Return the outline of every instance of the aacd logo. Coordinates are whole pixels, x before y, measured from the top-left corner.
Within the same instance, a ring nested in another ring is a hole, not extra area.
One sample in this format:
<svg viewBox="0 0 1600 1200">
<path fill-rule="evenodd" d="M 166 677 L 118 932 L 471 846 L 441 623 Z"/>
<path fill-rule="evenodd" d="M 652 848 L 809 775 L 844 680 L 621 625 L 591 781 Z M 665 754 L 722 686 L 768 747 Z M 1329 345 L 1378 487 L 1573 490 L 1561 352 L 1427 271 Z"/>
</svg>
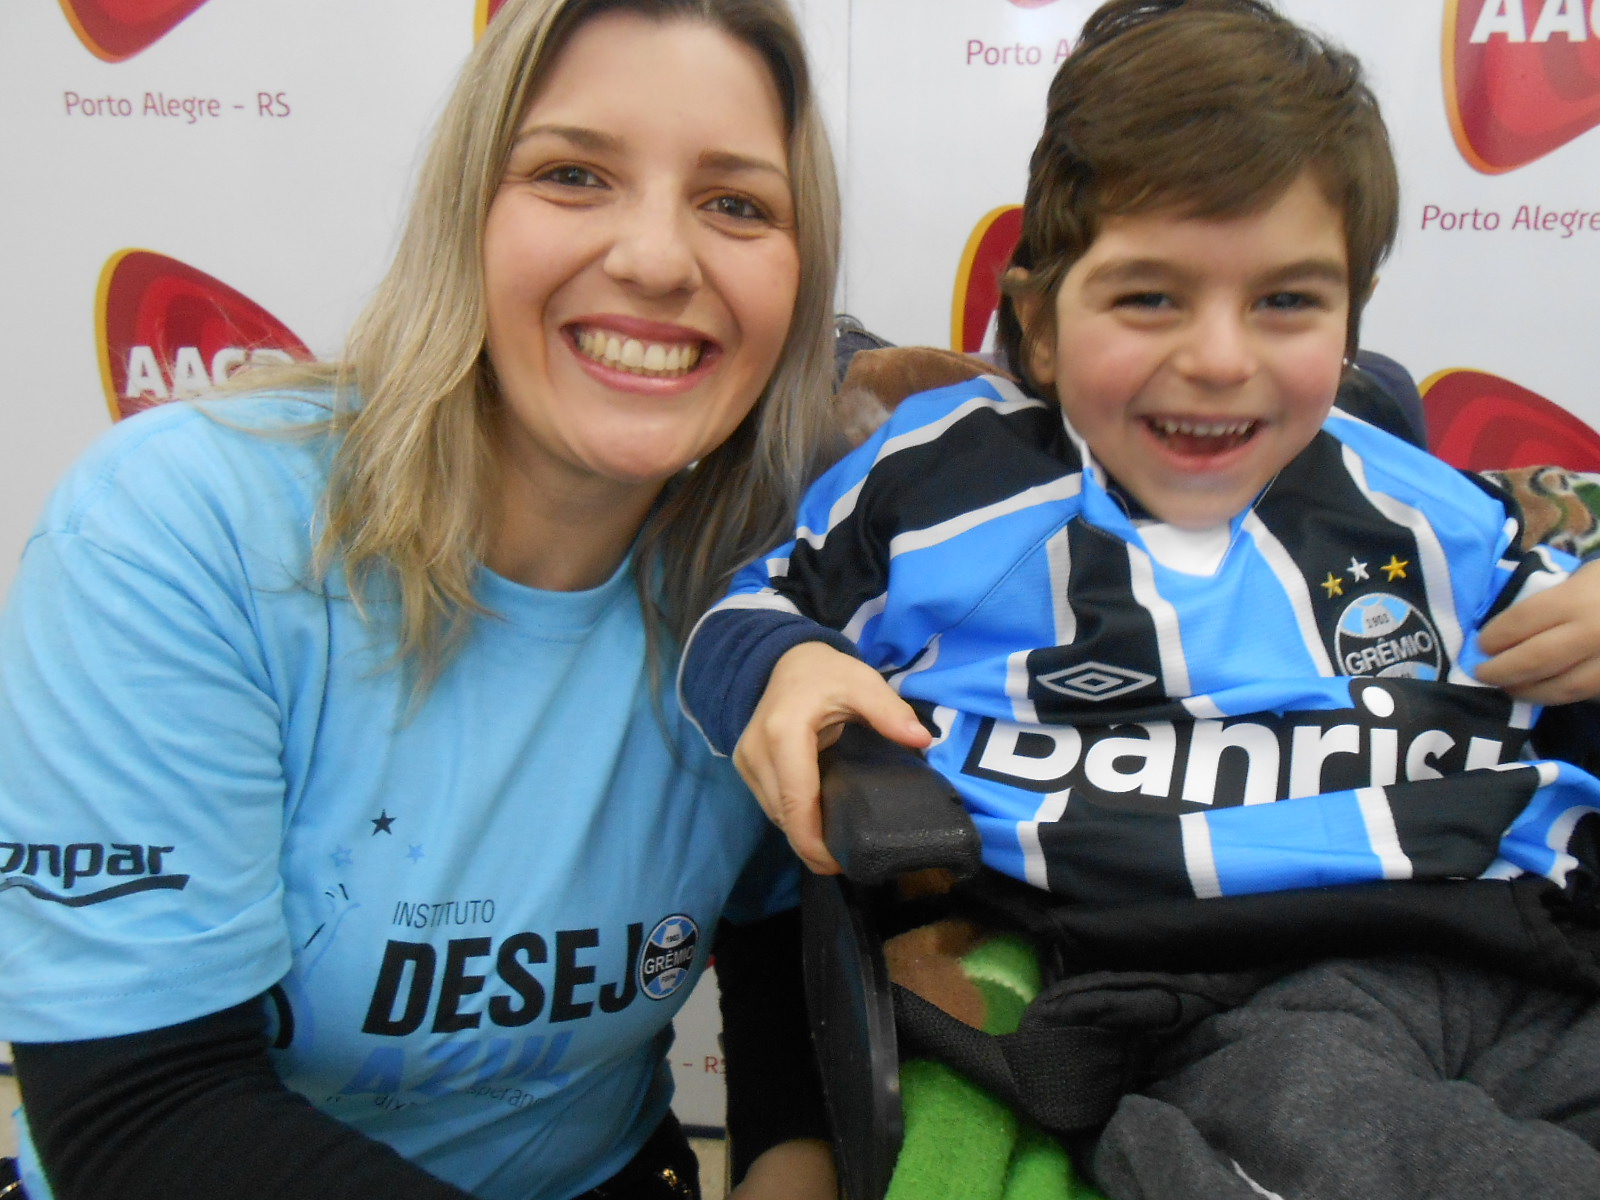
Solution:
<svg viewBox="0 0 1600 1200">
<path fill-rule="evenodd" d="M 994 209 L 981 218 L 969 237 L 957 270 L 952 307 L 951 348 L 966 354 L 993 348 L 995 323 L 1000 297 L 999 282 L 1020 236 L 1022 214 L 1021 205 L 1008 205 Z"/>
<path fill-rule="evenodd" d="M 1496 174 L 1514 170 L 1556 149 L 1600 123 L 1600 0 L 1449 0 L 1445 16 L 1443 58 L 1446 99 L 1455 140 L 1464 159 L 1481 172 Z"/>
<path fill-rule="evenodd" d="M 60 0 L 67 19 L 83 44 L 97 57 L 108 62 L 121 62 L 145 50 L 204 4 L 207 0 Z"/>
<path fill-rule="evenodd" d="M 1600 436 L 1578 417 L 1535 392 L 1490 373 L 1467 369 L 1448 369 L 1432 375 L 1421 384 L 1430 450 L 1451 464 L 1465 470 L 1494 470 L 1527 465 L 1553 464 L 1580 471 L 1600 472 Z"/>
<path fill-rule="evenodd" d="M 267 311 L 228 285 L 182 262 L 150 251 L 131 249 L 115 253 L 102 271 L 96 297 L 96 329 L 102 379 L 113 421 L 165 400 L 199 393 L 222 381 L 245 362 L 307 360 L 313 357 L 302 341 Z"/>
</svg>

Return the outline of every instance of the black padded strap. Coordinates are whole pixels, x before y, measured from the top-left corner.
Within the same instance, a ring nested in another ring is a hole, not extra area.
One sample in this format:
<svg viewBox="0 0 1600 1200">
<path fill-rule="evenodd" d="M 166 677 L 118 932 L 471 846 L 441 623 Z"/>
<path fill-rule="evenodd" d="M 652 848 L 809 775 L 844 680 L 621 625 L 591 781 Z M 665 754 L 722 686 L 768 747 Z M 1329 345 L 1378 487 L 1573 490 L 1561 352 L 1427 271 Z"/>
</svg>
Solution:
<svg viewBox="0 0 1600 1200">
<path fill-rule="evenodd" d="M 999 1036 L 986 1034 L 959 1021 L 897 983 L 893 987 L 897 1027 L 903 1050 L 916 1051 L 942 1060 L 1017 1111 L 1023 1112 L 1052 1132 L 1066 1133 L 1098 1126 L 1106 1120 L 1124 1092 L 1133 1055 L 1132 1035 L 1126 1031 L 1084 1026 L 1032 1030 Z"/>
<path fill-rule="evenodd" d="M 1016 1032 L 995 1036 L 966 1025 L 897 983 L 893 987 L 896 1021 L 903 1049 L 937 1057 L 1046 1129 L 1061 1135 L 1096 1128 L 1106 1121 L 1122 1096 L 1140 1084 L 1150 1054 L 1158 1044 L 1187 1030 L 1206 1017 L 1242 1003 L 1274 977 L 1276 971 L 1176 975 L 1156 972 L 1099 972 L 1071 978 L 1046 989 L 1028 1007 Z"/>
<path fill-rule="evenodd" d="M 1581 923 L 1600 924 L 1600 886 L 1577 874 L 1573 898 L 1548 879 L 1390 881 L 1206 899 L 1162 898 L 1110 906 L 1062 902 L 1017 881 L 987 871 L 972 883 L 959 886 L 951 910 L 989 927 L 1020 929 L 1048 951 L 1047 977 L 1098 969 L 1192 973 L 1249 971 L 1265 967 L 1284 971 L 1299 963 L 1335 957 L 1360 957 L 1425 951 L 1496 964 L 1498 968 L 1548 985 L 1600 993 L 1600 945 L 1574 932 Z"/>
</svg>

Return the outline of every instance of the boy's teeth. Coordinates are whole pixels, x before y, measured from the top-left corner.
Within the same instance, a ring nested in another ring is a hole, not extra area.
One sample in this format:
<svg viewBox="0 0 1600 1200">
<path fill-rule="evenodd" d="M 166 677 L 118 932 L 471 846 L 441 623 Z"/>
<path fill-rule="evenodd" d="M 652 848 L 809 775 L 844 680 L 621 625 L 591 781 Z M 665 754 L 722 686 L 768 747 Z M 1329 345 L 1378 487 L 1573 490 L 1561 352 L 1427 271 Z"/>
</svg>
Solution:
<svg viewBox="0 0 1600 1200">
<path fill-rule="evenodd" d="M 1254 422 L 1246 419 L 1207 422 L 1190 420 L 1160 419 L 1154 423 L 1160 431 L 1168 435 L 1175 435 L 1209 437 L 1228 437 L 1239 436 L 1249 431 Z"/>
<path fill-rule="evenodd" d="M 607 366 L 637 374 L 652 376 L 667 376 L 684 374 L 696 365 L 701 355 L 701 347 L 697 344 L 671 344 L 647 342 L 594 330 L 581 330 L 576 337 L 577 346 L 584 355 Z"/>
</svg>

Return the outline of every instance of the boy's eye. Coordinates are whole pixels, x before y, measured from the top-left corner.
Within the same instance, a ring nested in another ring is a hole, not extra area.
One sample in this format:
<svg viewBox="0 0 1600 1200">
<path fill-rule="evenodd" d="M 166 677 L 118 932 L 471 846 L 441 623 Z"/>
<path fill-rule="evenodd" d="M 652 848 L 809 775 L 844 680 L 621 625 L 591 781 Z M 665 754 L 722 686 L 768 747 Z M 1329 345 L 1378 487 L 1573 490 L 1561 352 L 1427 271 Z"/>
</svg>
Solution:
<svg viewBox="0 0 1600 1200">
<path fill-rule="evenodd" d="M 1138 309 L 1157 309 L 1168 306 L 1172 303 L 1171 298 L 1165 293 L 1149 291 L 1123 294 L 1117 297 L 1115 302 L 1116 306 Z"/>
<path fill-rule="evenodd" d="M 730 218 L 737 221 L 763 221 L 769 219 L 765 209 L 753 200 L 745 196 L 736 194 L 728 194 L 715 197 L 703 207 L 719 216 Z"/>
</svg>

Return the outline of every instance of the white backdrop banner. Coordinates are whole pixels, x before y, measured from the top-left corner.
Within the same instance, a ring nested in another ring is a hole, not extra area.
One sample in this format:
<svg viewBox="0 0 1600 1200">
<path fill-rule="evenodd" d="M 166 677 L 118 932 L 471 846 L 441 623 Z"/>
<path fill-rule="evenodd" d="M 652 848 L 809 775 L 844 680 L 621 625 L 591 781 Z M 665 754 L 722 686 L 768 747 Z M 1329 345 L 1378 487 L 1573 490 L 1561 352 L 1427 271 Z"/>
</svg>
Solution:
<svg viewBox="0 0 1600 1200">
<path fill-rule="evenodd" d="M 386 265 L 422 140 L 462 59 L 498 4 L 487 0 L 7 0 L 0 10 L 0 214 L 6 285 L 0 289 L 0 353 L 7 364 L 6 435 L 0 442 L 0 593 L 8 586 L 29 529 L 60 471 L 110 422 L 145 405 L 196 391 L 253 357 L 329 355 Z M 1389 118 L 1404 182 L 1403 236 L 1369 310 L 1364 343 L 1400 360 L 1426 385 L 1434 445 L 1455 462 L 1500 466 L 1518 458 L 1600 469 L 1592 282 L 1600 273 L 1600 0 L 1283 0 L 1282 8 L 1362 54 Z M 1010 248 L 1049 78 L 1094 6 L 1091 0 L 797 0 L 844 174 L 847 248 L 839 304 L 892 341 L 981 349 L 990 343 L 996 275 Z M 697 993 L 676 1056 L 690 1123 L 720 1122 L 720 1060 L 708 987 Z"/>
</svg>

